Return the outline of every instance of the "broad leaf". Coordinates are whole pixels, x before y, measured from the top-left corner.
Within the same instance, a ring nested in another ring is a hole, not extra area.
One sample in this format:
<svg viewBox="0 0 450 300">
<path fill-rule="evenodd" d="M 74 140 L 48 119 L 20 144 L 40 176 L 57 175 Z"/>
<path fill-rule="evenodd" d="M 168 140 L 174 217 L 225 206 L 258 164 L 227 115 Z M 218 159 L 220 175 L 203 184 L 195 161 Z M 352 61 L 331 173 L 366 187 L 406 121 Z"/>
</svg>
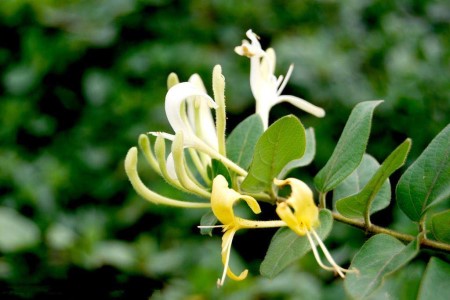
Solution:
<svg viewBox="0 0 450 300">
<path fill-rule="evenodd" d="M 338 142 L 330 158 L 326 164 L 314 178 L 315 185 L 320 192 L 326 192 L 331 190 L 341 182 L 357 168 L 360 163 L 366 148 L 370 132 L 373 112 L 376 107 L 383 101 L 367 101 L 357 104 L 354 108 L 351 113 Z"/>
<path fill-rule="evenodd" d="M 437 135 L 414 163 L 408 168 L 399 181 L 396 190 L 397 199 L 399 206 L 408 217 L 414 221 L 419 221 L 425 213 L 430 207 L 450 198 L 450 125 L 448 125 Z"/>
<path fill-rule="evenodd" d="M 255 114 L 250 116 L 236 126 L 236 127 L 230 134 L 227 139 L 226 144 L 227 154 L 228 158 L 243 168 L 247 170 L 250 165 L 255 145 L 259 138 L 264 132 L 263 124 L 261 118 L 258 114 Z"/>
<path fill-rule="evenodd" d="M 314 129 L 309 127 L 306 131 L 306 147 L 304 155 L 300 158 L 294 160 L 290 162 L 285 166 L 277 177 L 277 178 L 282 179 L 293 169 L 309 165 L 313 160 L 316 152 L 316 143 Z"/>
<path fill-rule="evenodd" d="M 449 299 L 450 273 L 450 264 L 447 263 L 435 257 L 432 257 L 428 264 L 420 286 L 419 291 L 418 300 L 445 300 Z"/>
<path fill-rule="evenodd" d="M 263 261 L 260 267 L 260 273 L 264 276 L 271 278 L 275 277 L 279 273 L 293 262 L 303 256 L 311 250 L 311 246 L 306 236 L 299 236 L 289 228 L 285 227 L 278 230 L 272 239 L 269 248 Z M 315 230 L 323 241 L 327 237 L 332 228 L 333 219 L 330 210 L 321 210 L 319 215 L 320 221 L 320 226 Z"/>
<path fill-rule="evenodd" d="M 38 228 L 35 223 L 10 208 L 4 207 L 0 207 L 0 252 L 15 252 L 36 245 L 40 240 L 40 233 Z"/>
<path fill-rule="evenodd" d="M 436 239 L 442 242 L 444 242 L 450 244 L 450 210 L 447 210 L 436 214 L 431 217 L 431 226 L 432 232 Z"/>
<path fill-rule="evenodd" d="M 344 283 L 347 292 L 355 299 L 365 299 L 383 283 L 384 277 L 394 272 L 402 267 L 415 257 L 419 250 L 419 245 L 417 239 L 411 242 L 406 247 L 402 242 L 389 235 L 383 234 L 379 234 L 370 238 L 366 242 L 355 256 L 349 268 L 358 270 L 358 273 L 349 273 Z"/>
<path fill-rule="evenodd" d="M 295 159 L 301 158 L 305 151 L 305 130 L 299 119 L 292 115 L 290 115 L 280 119 L 271 125 L 264 133 L 257 142 L 249 172 L 247 176 L 242 183 L 241 188 L 250 192 L 271 191 L 272 187 L 272 181 L 280 172 L 287 163 Z"/>
<path fill-rule="evenodd" d="M 407 139 L 392 152 L 361 191 L 354 195 L 341 199 L 336 202 L 336 209 L 343 215 L 349 218 L 364 218 L 366 211 L 371 214 L 387 207 L 390 201 L 390 194 L 388 198 L 376 198 L 378 192 L 391 174 L 403 165 L 409 152 L 411 145 L 411 139 Z M 373 201 L 377 199 L 378 202 Z"/>
<path fill-rule="evenodd" d="M 336 187 L 333 191 L 333 200 L 335 204 L 337 200 L 359 193 L 374 175 L 380 166 L 377 160 L 368 154 L 364 154 L 362 161 L 358 168 Z M 390 183 L 387 179 L 383 184 L 379 192 L 375 197 L 374 202 L 379 202 L 383 199 L 391 199 L 391 192 Z"/>
</svg>

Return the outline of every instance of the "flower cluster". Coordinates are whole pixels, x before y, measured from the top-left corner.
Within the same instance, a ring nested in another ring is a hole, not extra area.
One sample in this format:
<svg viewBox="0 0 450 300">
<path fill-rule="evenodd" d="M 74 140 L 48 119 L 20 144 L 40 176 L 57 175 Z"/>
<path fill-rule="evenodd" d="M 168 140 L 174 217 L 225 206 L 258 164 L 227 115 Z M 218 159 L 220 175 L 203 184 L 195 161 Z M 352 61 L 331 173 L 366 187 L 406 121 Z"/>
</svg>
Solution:
<svg viewBox="0 0 450 300">
<path fill-rule="evenodd" d="M 255 215 L 261 212 L 256 195 L 246 193 L 240 189 L 241 180 L 247 175 L 247 171 L 227 157 L 225 138 L 226 119 L 225 104 L 225 82 L 220 65 L 213 68 L 213 88 L 214 98 L 208 95 L 200 77 L 195 74 L 186 82 L 180 82 L 175 74 L 168 75 L 168 90 L 165 100 L 165 113 L 174 133 L 158 132 L 150 132 L 139 136 L 139 146 L 146 160 L 152 169 L 163 177 L 168 183 L 181 190 L 205 199 L 205 201 L 188 201 L 166 197 L 151 190 L 142 182 L 137 171 L 138 151 L 134 146 L 128 151 L 125 161 L 125 170 L 132 185 L 139 195 L 152 203 L 187 208 L 210 209 L 222 225 L 204 226 L 198 227 L 220 227 L 224 233 L 222 239 L 222 260 L 224 267 L 223 275 L 218 281 L 219 286 L 223 285 L 226 276 L 234 280 L 243 280 L 247 275 L 247 269 L 237 275 L 232 272 L 229 266 L 231 246 L 234 235 L 238 230 L 287 226 L 299 235 L 308 239 L 316 259 L 321 267 L 328 270 L 333 270 L 342 277 L 349 271 L 338 266 L 334 261 L 314 228 L 319 226 L 319 209 L 314 203 L 312 190 L 300 180 L 292 178 L 281 180 L 274 178 L 274 187 L 287 185 L 291 186 L 292 194 L 286 199 L 278 198 L 273 200 L 280 220 L 266 221 L 244 219 L 235 215 L 233 205 L 240 200 L 245 201 Z M 261 117 L 265 130 L 269 126 L 268 117 L 271 107 L 280 102 L 286 101 L 318 117 L 324 116 L 324 111 L 300 98 L 288 95 L 280 95 L 292 71 L 292 65 L 286 76 L 274 77 L 275 53 L 272 49 L 262 50 L 257 36 L 250 30 L 246 32 L 250 42 L 244 40 L 241 46 L 234 48 L 238 54 L 249 57 L 251 61 L 250 81 L 253 94 L 256 101 L 256 113 Z M 210 171 L 213 160 L 219 161 L 232 176 L 228 180 L 222 175 L 211 175 Z M 317 252 L 316 243 L 319 245 L 331 266 L 324 265 Z M 166 140 L 171 144 L 170 154 L 166 154 Z M 153 146 L 148 135 L 156 136 Z M 215 120 L 211 110 L 215 110 Z"/>
</svg>

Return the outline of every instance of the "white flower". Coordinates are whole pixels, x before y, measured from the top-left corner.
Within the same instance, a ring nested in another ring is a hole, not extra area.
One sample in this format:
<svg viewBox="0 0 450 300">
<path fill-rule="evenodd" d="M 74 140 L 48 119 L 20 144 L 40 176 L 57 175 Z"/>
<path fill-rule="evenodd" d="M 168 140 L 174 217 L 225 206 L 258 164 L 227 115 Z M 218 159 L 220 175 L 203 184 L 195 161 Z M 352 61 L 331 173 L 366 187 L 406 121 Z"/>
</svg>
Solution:
<svg viewBox="0 0 450 300">
<path fill-rule="evenodd" d="M 250 41 L 244 40 L 241 46 L 235 47 L 235 52 L 240 55 L 249 57 L 251 62 L 250 79 L 251 90 L 256 101 L 256 112 L 262 117 L 264 128 L 268 128 L 268 122 L 270 109 L 275 105 L 284 101 L 288 102 L 305 111 L 318 117 L 322 117 L 326 114 L 323 109 L 312 104 L 301 98 L 294 96 L 281 94 L 288 81 L 293 69 L 293 64 L 289 68 L 286 77 L 280 76 L 278 78 L 274 75 L 276 59 L 274 50 L 270 48 L 265 51 L 261 48 L 257 35 L 252 32 L 252 30 L 248 30 L 246 34 Z"/>
<path fill-rule="evenodd" d="M 204 114 L 208 108 L 217 108 L 217 105 L 213 99 L 204 91 L 199 88 L 194 84 L 190 82 L 182 82 L 169 89 L 165 99 L 165 110 L 167 118 L 171 126 L 175 133 L 182 132 L 184 136 L 186 146 L 190 147 L 194 147 L 199 144 L 206 143 L 211 146 L 214 145 L 215 141 L 208 141 L 206 136 L 198 136 L 195 131 L 195 123 L 200 122 L 199 126 L 196 128 L 214 127 L 214 123 L 212 120 L 211 112 L 209 110 L 209 117 L 207 116 L 198 120 L 190 119 L 186 111 L 185 100 L 188 105 L 198 106 L 198 110 Z M 151 132 L 155 135 L 161 135 L 170 140 L 174 140 L 174 135 L 166 133 L 158 132 L 159 133 Z"/>
</svg>

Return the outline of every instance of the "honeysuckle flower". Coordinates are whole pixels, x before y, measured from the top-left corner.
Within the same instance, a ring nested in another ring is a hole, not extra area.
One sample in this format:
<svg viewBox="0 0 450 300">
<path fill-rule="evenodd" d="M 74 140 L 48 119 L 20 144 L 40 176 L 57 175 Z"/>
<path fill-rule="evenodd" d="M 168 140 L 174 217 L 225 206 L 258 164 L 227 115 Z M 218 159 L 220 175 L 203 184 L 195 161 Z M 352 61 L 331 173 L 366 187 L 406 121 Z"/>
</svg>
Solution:
<svg viewBox="0 0 450 300">
<path fill-rule="evenodd" d="M 221 116 L 218 121 L 217 131 L 222 135 L 219 137 L 210 130 L 216 128 L 212 118 L 210 108 L 216 109 L 220 107 L 220 111 L 224 110 L 224 104 L 220 101 L 220 106 L 207 94 L 199 76 L 194 75 L 189 82 L 178 83 L 171 86 L 166 96 L 165 103 L 165 111 L 170 124 L 175 133 L 183 132 L 184 147 L 191 148 L 199 152 L 190 152 L 194 163 L 205 181 L 208 181 L 205 171 L 212 158 L 219 160 L 239 175 L 244 176 L 248 173 L 226 157 L 224 148 L 225 142 L 224 132 L 225 126 L 225 114 L 217 112 L 217 116 Z M 213 73 L 213 81 L 216 90 L 223 93 L 224 81 L 221 71 L 220 66 L 215 66 Z M 149 132 L 150 134 L 163 137 L 169 140 L 174 141 L 176 135 L 163 132 Z M 167 159 L 169 167 L 176 165 L 171 160 L 173 156 L 169 156 Z M 169 170 L 168 174 L 172 176 L 177 173 L 173 170 Z M 224 100 L 223 94 L 219 100 Z"/>
<path fill-rule="evenodd" d="M 217 104 L 215 102 L 208 94 L 197 87 L 197 86 L 190 82 L 182 82 L 171 87 L 166 95 L 165 102 L 165 110 L 168 121 L 175 133 L 179 132 L 183 132 L 185 139 L 185 145 L 189 147 L 204 147 L 204 142 L 211 147 L 214 147 L 214 141 L 204 140 L 197 136 L 191 125 L 196 123 L 195 120 L 189 120 L 185 110 L 184 101 L 195 101 L 200 108 L 200 102 L 204 102 L 210 108 L 217 108 Z M 150 132 L 155 135 L 160 135 L 170 140 L 174 140 L 174 136 L 175 135 L 161 132 Z M 211 126 L 212 124 L 208 122 L 207 124 L 202 124 L 201 128 Z M 208 120 L 208 118 L 206 118 L 202 121 Z"/>
<path fill-rule="evenodd" d="M 281 221 L 257 221 L 241 218 L 235 215 L 233 207 L 236 202 L 243 199 L 255 214 L 259 214 L 261 211 L 259 204 L 253 197 L 247 195 L 243 195 L 228 187 L 228 183 L 224 176 L 218 174 L 213 180 L 211 200 L 211 207 L 213 212 L 216 217 L 223 225 L 213 226 L 198 226 L 201 228 L 221 227 L 224 233 L 222 240 L 222 250 L 221 252 L 224 269 L 222 277 L 217 281 L 217 285 L 222 286 L 225 280 L 226 275 L 232 279 L 237 281 L 245 279 L 248 273 L 248 270 L 244 270 L 238 275 L 234 274 L 229 267 L 230 256 L 232 241 L 235 234 L 239 229 L 250 228 L 266 228 L 286 226 L 285 222 Z"/>
<path fill-rule="evenodd" d="M 270 109 L 275 105 L 284 101 L 288 102 L 301 109 L 317 117 L 322 117 L 326 114 L 323 109 L 312 104 L 301 98 L 294 96 L 281 94 L 288 81 L 293 70 L 293 65 L 290 66 L 285 77 L 281 76 L 277 78 L 274 74 L 276 61 L 275 51 L 270 48 L 265 51 L 262 49 L 257 36 L 252 30 L 248 30 L 246 34 L 250 41 L 243 40 L 242 45 L 235 47 L 235 51 L 238 55 L 249 57 L 251 62 L 250 79 L 251 90 L 256 102 L 256 112 L 262 117 L 264 128 L 268 128 L 268 122 Z"/>
<path fill-rule="evenodd" d="M 296 233 L 301 236 L 307 236 L 309 242 L 317 262 L 324 269 L 334 271 L 343 278 L 345 277 L 345 273 L 356 271 L 342 268 L 336 263 L 314 228 L 319 225 L 319 209 L 315 204 L 313 198 L 313 194 L 310 188 L 303 182 L 294 178 L 287 178 L 289 179 L 282 180 L 274 179 L 274 184 L 281 187 L 287 185 L 291 186 L 291 194 L 287 200 L 277 203 L 276 211 L 280 218 Z M 316 243 L 319 245 L 324 254 L 331 266 L 327 266 L 323 264 L 316 247 Z"/>
</svg>

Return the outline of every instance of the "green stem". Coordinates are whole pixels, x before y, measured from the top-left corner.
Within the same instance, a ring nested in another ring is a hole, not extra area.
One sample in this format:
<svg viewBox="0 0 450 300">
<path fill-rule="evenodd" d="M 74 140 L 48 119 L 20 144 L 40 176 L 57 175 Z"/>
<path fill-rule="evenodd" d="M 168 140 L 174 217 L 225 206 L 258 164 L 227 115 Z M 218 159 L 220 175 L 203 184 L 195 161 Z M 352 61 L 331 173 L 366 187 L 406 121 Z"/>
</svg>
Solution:
<svg viewBox="0 0 450 300">
<path fill-rule="evenodd" d="M 406 242 L 410 242 L 416 238 L 415 236 L 398 232 L 397 231 L 371 224 L 368 227 L 365 221 L 354 220 L 343 216 L 336 212 L 332 212 L 333 218 L 338 221 L 361 229 L 366 231 L 367 233 L 376 234 L 382 233 L 390 235 L 402 241 Z M 450 244 L 448 244 L 424 238 L 420 240 L 420 245 L 425 248 L 436 250 L 442 250 L 440 251 L 450 252 Z"/>
<path fill-rule="evenodd" d="M 320 192 L 319 195 L 319 208 L 324 209 L 326 208 L 326 194 L 328 193 L 324 192 Z"/>
</svg>

